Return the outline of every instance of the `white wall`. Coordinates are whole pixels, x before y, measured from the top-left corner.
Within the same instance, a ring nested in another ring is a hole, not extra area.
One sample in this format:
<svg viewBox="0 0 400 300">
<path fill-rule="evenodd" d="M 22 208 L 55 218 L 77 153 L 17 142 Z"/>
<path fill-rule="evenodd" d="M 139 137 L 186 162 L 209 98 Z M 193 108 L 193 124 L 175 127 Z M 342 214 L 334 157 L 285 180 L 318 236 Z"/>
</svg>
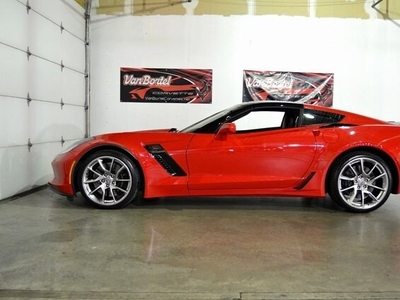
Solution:
<svg viewBox="0 0 400 300">
<path fill-rule="evenodd" d="M 327 72 L 335 74 L 334 91 L 334 107 L 353 111 L 388 120 L 400 121 L 400 111 L 397 107 L 400 93 L 400 22 L 379 20 L 338 19 L 273 16 L 151 16 L 145 17 L 123 16 L 96 16 L 91 24 L 92 66 L 91 134 L 107 132 L 166 127 L 183 127 L 215 111 L 242 102 L 242 70 L 247 69 L 286 71 Z M 173 68 L 213 68 L 213 104 L 167 104 L 145 103 L 120 103 L 120 92 L 119 71 L 122 66 L 129 67 Z"/>
<path fill-rule="evenodd" d="M 84 43 L 85 25 L 83 9 L 72 0 L 29 0 L 31 9 L 27 11 L 26 1 L 10 0 L 0 0 L 0 70 L 1 74 L 0 87 L 0 200 L 45 184 L 52 178 L 51 160 L 62 150 L 61 137 L 65 140 L 64 148 L 77 139 L 83 138 L 85 128 L 84 113 L 85 81 L 84 77 L 85 66 Z M 28 58 L 26 51 L 28 47 L 32 55 Z M 33 99 L 28 105 L 27 94 Z M 29 152 L 28 140 L 32 145 Z M 65 105 L 61 107 L 61 98 Z M 62 61 L 66 68 L 61 68 Z"/>
</svg>

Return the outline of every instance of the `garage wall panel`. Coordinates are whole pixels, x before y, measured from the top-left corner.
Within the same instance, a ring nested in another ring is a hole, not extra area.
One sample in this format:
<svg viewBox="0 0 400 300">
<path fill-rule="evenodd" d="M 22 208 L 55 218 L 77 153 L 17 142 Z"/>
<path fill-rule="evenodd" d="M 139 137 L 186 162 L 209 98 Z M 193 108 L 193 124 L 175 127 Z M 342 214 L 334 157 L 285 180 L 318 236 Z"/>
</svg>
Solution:
<svg viewBox="0 0 400 300">
<path fill-rule="evenodd" d="M 55 155 L 73 142 L 85 136 L 85 22 L 83 9 L 72 0 L 30 0 L 29 2 L 20 0 L 1 0 L 0 5 L 0 24 L 3 29 L 0 34 L 0 54 L 2 58 L 0 65 L 2 76 L 0 83 L 0 162 L 0 200 L 47 183 L 52 178 L 51 162 Z"/>
<path fill-rule="evenodd" d="M 33 187 L 34 183 L 30 178 L 31 174 L 30 169 L 30 160 L 26 152 L 28 151 L 27 147 L 12 146 L 12 145 L 5 148 L 0 148 L 0 162 L 1 168 L 0 177 L 1 195 L 8 195 L 10 196 L 22 192 L 26 191 L 26 184 L 31 181 Z M 9 190 L 9 187 L 13 187 L 12 194 Z"/>
<path fill-rule="evenodd" d="M 22 49 L 26 49 L 27 45 L 28 27 L 29 27 L 28 22 L 26 7 L 19 2 L 15 0 L 2 0 L 0 3 L 0 28 L 2 29 L 0 34 L 1 38 L 0 42 Z"/>
<path fill-rule="evenodd" d="M 31 98 L 43 101 L 56 102 L 60 102 L 59 96 L 59 91 L 61 88 L 60 84 L 62 79 L 61 68 L 60 66 L 46 61 L 42 59 L 35 57 L 30 57 L 27 72 L 27 87 Z"/>
<path fill-rule="evenodd" d="M 10 97 L 2 97 L 0 104 L 1 105 L 0 112 L 0 122 L 1 126 L 0 133 L 1 138 L 0 141 L 0 152 L 3 148 L 5 149 L 11 146 L 12 148 L 19 145 L 26 145 L 29 138 L 29 133 L 27 129 L 29 128 L 29 108 L 26 100 Z M 0 164 L 0 170 L 3 171 L 2 166 L 4 165 Z"/>
<path fill-rule="evenodd" d="M 62 38 L 61 29 L 57 25 L 52 23 L 43 16 L 31 11 L 27 16 L 29 25 L 29 29 L 30 33 L 28 37 L 28 41 L 29 47 L 31 52 L 44 59 L 48 62 L 51 61 L 60 63 L 62 59 L 61 42 Z"/>
<path fill-rule="evenodd" d="M 55 109 L 53 103 L 40 102 L 36 101 L 30 104 L 29 111 L 29 124 L 34 124 L 34 126 L 30 126 L 28 132 L 32 143 L 45 143 L 50 141 L 54 141 L 61 140 L 59 135 L 60 131 L 58 130 L 57 126 L 58 121 L 63 119 L 63 111 L 60 109 Z"/>
<path fill-rule="evenodd" d="M 0 81 L 0 94 L 5 95 L 10 95 L 22 97 L 26 97 L 28 92 L 27 79 L 28 81 L 28 62 L 26 53 L 0 44 L 1 70 L 2 78 Z"/>
<path fill-rule="evenodd" d="M 61 80 L 61 92 L 60 90 L 62 96 L 63 102 L 68 103 L 72 105 L 77 105 L 82 106 L 82 97 L 85 93 L 85 83 L 82 79 L 82 74 L 74 72 L 64 71 Z"/>
<path fill-rule="evenodd" d="M 80 74 L 78 75 L 83 75 L 85 71 L 84 69 L 85 63 L 85 50 L 82 46 L 84 42 L 82 40 L 78 39 L 74 36 L 63 33 L 61 43 L 62 47 L 61 51 L 63 63 L 65 66 L 65 70 L 71 71 Z"/>
</svg>

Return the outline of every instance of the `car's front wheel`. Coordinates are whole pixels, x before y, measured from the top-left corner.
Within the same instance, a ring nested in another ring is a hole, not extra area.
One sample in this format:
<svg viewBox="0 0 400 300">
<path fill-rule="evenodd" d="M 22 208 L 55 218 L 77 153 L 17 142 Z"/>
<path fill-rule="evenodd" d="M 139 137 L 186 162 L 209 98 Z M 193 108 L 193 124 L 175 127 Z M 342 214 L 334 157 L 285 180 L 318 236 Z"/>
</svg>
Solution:
<svg viewBox="0 0 400 300">
<path fill-rule="evenodd" d="M 332 199 L 351 212 L 369 212 L 375 210 L 385 203 L 391 193 L 392 179 L 390 170 L 386 162 L 376 155 L 368 152 L 358 151 L 346 155 L 340 158 L 335 164 L 329 180 L 329 193 Z"/>
<path fill-rule="evenodd" d="M 80 191 L 85 200 L 100 208 L 120 208 L 125 206 L 132 202 L 137 195 L 140 179 L 138 169 L 127 156 L 117 151 L 111 150 L 102 150 L 92 154 L 84 160 L 81 166 L 79 174 L 79 181 Z"/>
</svg>

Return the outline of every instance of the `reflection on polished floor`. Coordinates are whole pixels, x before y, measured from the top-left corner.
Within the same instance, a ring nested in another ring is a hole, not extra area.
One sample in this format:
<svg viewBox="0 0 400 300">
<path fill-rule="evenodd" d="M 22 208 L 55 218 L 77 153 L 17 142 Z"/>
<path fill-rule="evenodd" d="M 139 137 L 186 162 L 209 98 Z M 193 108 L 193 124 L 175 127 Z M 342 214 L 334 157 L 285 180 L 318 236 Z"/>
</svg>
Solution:
<svg viewBox="0 0 400 300">
<path fill-rule="evenodd" d="M 156 199 L 141 207 L 132 205 L 122 210 L 99 210 L 90 206 L 80 197 L 71 202 L 45 188 L 27 196 L 0 202 L 1 245 L 0 252 L 0 299 L 381 299 L 400 299 L 400 196 L 392 196 L 383 207 L 369 214 L 351 214 L 340 209 L 330 200 L 289 198 L 246 198 Z"/>
</svg>

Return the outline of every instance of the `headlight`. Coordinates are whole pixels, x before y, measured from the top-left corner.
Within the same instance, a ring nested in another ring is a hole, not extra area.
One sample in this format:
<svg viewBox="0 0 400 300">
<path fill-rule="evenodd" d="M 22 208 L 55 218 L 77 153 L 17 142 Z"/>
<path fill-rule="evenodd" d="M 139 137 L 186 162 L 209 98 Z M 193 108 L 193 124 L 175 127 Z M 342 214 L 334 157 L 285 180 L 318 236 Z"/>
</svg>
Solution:
<svg viewBox="0 0 400 300">
<path fill-rule="evenodd" d="M 88 137 L 90 138 L 86 138 L 78 141 L 72 144 L 67 148 L 59 153 L 59 155 L 64 154 L 72 150 L 78 146 L 83 144 L 89 141 L 94 139 L 94 137 Z"/>
</svg>

